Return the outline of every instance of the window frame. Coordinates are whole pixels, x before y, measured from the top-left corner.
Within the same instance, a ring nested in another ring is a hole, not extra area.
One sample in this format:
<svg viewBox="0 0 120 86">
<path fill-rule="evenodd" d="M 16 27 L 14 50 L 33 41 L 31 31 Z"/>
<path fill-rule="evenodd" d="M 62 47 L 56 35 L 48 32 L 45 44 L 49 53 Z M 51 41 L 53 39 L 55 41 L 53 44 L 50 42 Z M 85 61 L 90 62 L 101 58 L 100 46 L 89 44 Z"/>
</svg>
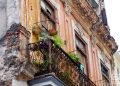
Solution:
<svg viewBox="0 0 120 86">
<path fill-rule="evenodd" d="M 50 1 L 47 0 L 41 0 L 41 3 L 43 1 L 45 4 L 45 10 L 41 5 L 40 3 L 41 9 L 41 14 L 42 14 L 48 19 L 46 20 L 42 20 L 41 22 L 42 28 L 43 26 L 48 32 L 48 27 L 47 27 L 43 24 L 42 23 L 43 22 L 51 21 L 49 22 L 53 23 L 54 27 L 55 30 L 56 28 L 56 19 L 55 21 L 56 15 L 55 13 L 56 9 L 55 8 Z M 46 9 L 45 11 L 46 7 L 49 8 L 52 10 L 54 15 L 53 16 L 48 13 Z M 46 5 L 47 5 L 48 6 L 46 6 Z M 40 15 L 40 17 L 41 17 L 41 16 Z"/>
<path fill-rule="evenodd" d="M 75 42 L 76 50 L 78 50 L 84 57 L 85 58 L 85 64 L 86 64 L 86 74 L 87 74 L 87 76 L 89 77 L 89 68 L 88 65 L 89 63 L 88 63 L 88 51 L 87 51 L 87 47 L 88 47 L 87 43 L 82 38 L 76 30 L 74 30 L 75 31 L 75 40 L 77 36 L 81 43 L 84 44 L 85 47 L 85 52 L 81 50 L 80 48 L 77 47 L 76 43 Z M 75 41 L 76 42 L 76 41 Z M 77 48 L 78 48 L 78 49 Z"/>
<path fill-rule="evenodd" d="M 87 48 L 87 46 L 86 42 L 82 39 L 76 30 L 75 31 L 75 39 L 78 38 L 78 39 L 81 43 L 81 45 L 82 43 L 85 48 L 85 51 L 84 51 L 79 48 L 80 47 L 76 45 L 76 39 L 75 42 L 76 48 L 78 48 L 84 56 L 88 56 L 86 54 L 87 50 L 86 46 Z"/>
<path fill-rule="evenodd" d="M 102 78 L 104 76 L 109 83 L 110 81 L 110 76 L 109 69 L 102 60 L 100 60 L 100 64 L 101 68 Z M 102 66 L 107 70 L 107 74 L 103 73 L 102 70 Z"/>
</svg>

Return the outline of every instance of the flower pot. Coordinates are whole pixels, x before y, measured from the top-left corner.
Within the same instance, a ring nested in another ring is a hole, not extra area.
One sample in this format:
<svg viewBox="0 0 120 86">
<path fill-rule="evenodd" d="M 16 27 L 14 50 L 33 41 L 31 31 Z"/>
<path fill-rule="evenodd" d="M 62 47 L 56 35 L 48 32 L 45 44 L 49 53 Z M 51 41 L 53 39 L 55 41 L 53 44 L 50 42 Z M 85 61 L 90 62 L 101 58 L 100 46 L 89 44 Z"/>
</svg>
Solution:
<svg viewBox="0 0 120 86">
<path fill-rule="evenodd" d="M 32 32 L 37 35 L 38 35 L 42 32 L 42 28 L 41 30 L 40 26 L 37 25 L 32 27 Z"/>
<path fill-rule="evenodd" d="M 53 36 L 57 34 L 57 33 L 56 29 L 51 29 L 48 31 L 50 36 Z"/>
</svg>

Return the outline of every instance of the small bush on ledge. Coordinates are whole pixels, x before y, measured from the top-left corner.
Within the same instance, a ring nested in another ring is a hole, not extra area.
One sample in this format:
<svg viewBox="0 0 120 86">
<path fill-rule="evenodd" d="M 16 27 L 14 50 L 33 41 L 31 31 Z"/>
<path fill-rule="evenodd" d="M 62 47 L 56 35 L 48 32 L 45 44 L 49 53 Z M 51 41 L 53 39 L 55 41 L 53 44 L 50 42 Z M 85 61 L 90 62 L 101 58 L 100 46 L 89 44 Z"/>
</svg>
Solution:
<svg viewBox="0 0 120 86">
<path fill-rule="evenodd" d="M 57 35 L 54 35 L 53 38 L 55 45 L 57 45 L 61 47 L 65 44 L 64 43 L 62 39 Z"/>
<path fill-rule="evenodd" d="M 79 56 L 73 53 L 69 53 L 70 58 L 75 62 L 79 62 L 80 60 Z"/>
</svg>

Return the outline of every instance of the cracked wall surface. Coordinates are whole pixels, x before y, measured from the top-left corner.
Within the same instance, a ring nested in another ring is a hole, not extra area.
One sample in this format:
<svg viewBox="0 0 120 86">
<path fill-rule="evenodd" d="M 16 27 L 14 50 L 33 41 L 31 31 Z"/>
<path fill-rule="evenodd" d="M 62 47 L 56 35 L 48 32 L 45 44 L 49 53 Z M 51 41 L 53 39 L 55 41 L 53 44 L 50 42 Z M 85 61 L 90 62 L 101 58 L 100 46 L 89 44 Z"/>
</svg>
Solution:
<svg viewBox="0 0 120 86">
<path fill-rule="evenodd" d="M 5 35 L 7 31 L 13 23 L 20 23 L 19 7 L 19 0 L 0 0 L 0 33 L 1 31 L 0 36 L 0 40 L 3 36 L 4 38 L 4 34 Z"/>
<path fill-rule="evenodd" d="M 11 63 L 16 63 L 10 58 L 14 58 L 15 56 L 16 55 L 12 55 L 8 54 L 11 56 L 6 56 L 6 53 L 5 52 L 7 48 L 6 42 L 5 38 L 6 40 L 5 34 L 6 36 L 6 33 L 10 28 L 11 25 L 15 23 L 18 23 L 16 24 L 20 23 L 20 19 L 18 18 L 20 18 L 19 13 L 19 0 L 0 0 L 0 80 L 4 79 L 3 80 L 7 78 L 7 80 L 9 76 L 12 77 L 12 74 L 9 73 L 14 69 L 14 68 L 18 68 L 16 67 L 12 67 L 17 65 L 18 64 L 14 65 Z M 6 77 L 4 76 L 8 74 L 8 77 Z M 7 61 L 6 58 L 6 57 L 9 57 Z M 16 51 L 12 51 L 11 53 L 15 52 Z M 11 70 L 11 71 L 7 71 L 7 70 Z M 11 72 L 13 73 L 15 72 Z M 6 71 L 6 74 L 5 73 Z"/>
<path fill-rule="evenodd" d="M 19 8 L 19 0 L 0 0 L 0 57 L 3 57 L 4 54 L 6 49 L 5 35 L 8 30 L 9 30 L 11 25 L 15 23 L 20 23 Z"/>
<path fill-rule="evenodd" d="M 0 0 L 0 38 L 2 38 L 5 34 L 5 33 L 7 30 L 7 19 L 6 6 L 6 0 Z"/>
<path fill-rule="evenodd" d="M 24 59 L 22 59 L 22 57 L 26 57 L 25 56 L 21 54 L 22 49 L 21 51 L 20 48 L 20 41 L 19 43 L 20 39 L 19 41 L 20 37 L 19 39 L 20 34 L 20 30 L 22 30 L 22 26 L 19 24 L 13 24 L 7 32 L 7 34 L 0 40 L 0 44 L 2 47 L 0 48 L 2 55 L 0 58 L 0 82 L 3 81 L 9 80 L 15 78 L 15 76 L 16 76 L 21 73 L 21 70 L 22 72 L 26 63 L 26 60 Z M 24 34 L 23 37 L 24 39 Z M 17 33 L 19 34 L 16 34 Z"/>
</svg>

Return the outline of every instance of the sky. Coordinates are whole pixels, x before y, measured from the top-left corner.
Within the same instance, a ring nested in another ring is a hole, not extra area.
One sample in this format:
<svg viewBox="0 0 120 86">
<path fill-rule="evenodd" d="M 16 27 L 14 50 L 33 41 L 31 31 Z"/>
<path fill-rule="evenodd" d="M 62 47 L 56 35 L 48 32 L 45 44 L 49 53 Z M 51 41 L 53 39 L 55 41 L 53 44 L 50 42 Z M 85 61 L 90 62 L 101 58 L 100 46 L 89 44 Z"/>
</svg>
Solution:
<svg viewBox="0 0 120 86">
<path fill-rule="evenodd" d="M 119 45 L 118 51 L 120 51 L 120 0 L 104 0 L 105 2 L 105 6 L 108 20 L 108 22 L 110 29 L 111 34 L 115 39 L 117 43 L 118 47 Z"/>
</svg>

